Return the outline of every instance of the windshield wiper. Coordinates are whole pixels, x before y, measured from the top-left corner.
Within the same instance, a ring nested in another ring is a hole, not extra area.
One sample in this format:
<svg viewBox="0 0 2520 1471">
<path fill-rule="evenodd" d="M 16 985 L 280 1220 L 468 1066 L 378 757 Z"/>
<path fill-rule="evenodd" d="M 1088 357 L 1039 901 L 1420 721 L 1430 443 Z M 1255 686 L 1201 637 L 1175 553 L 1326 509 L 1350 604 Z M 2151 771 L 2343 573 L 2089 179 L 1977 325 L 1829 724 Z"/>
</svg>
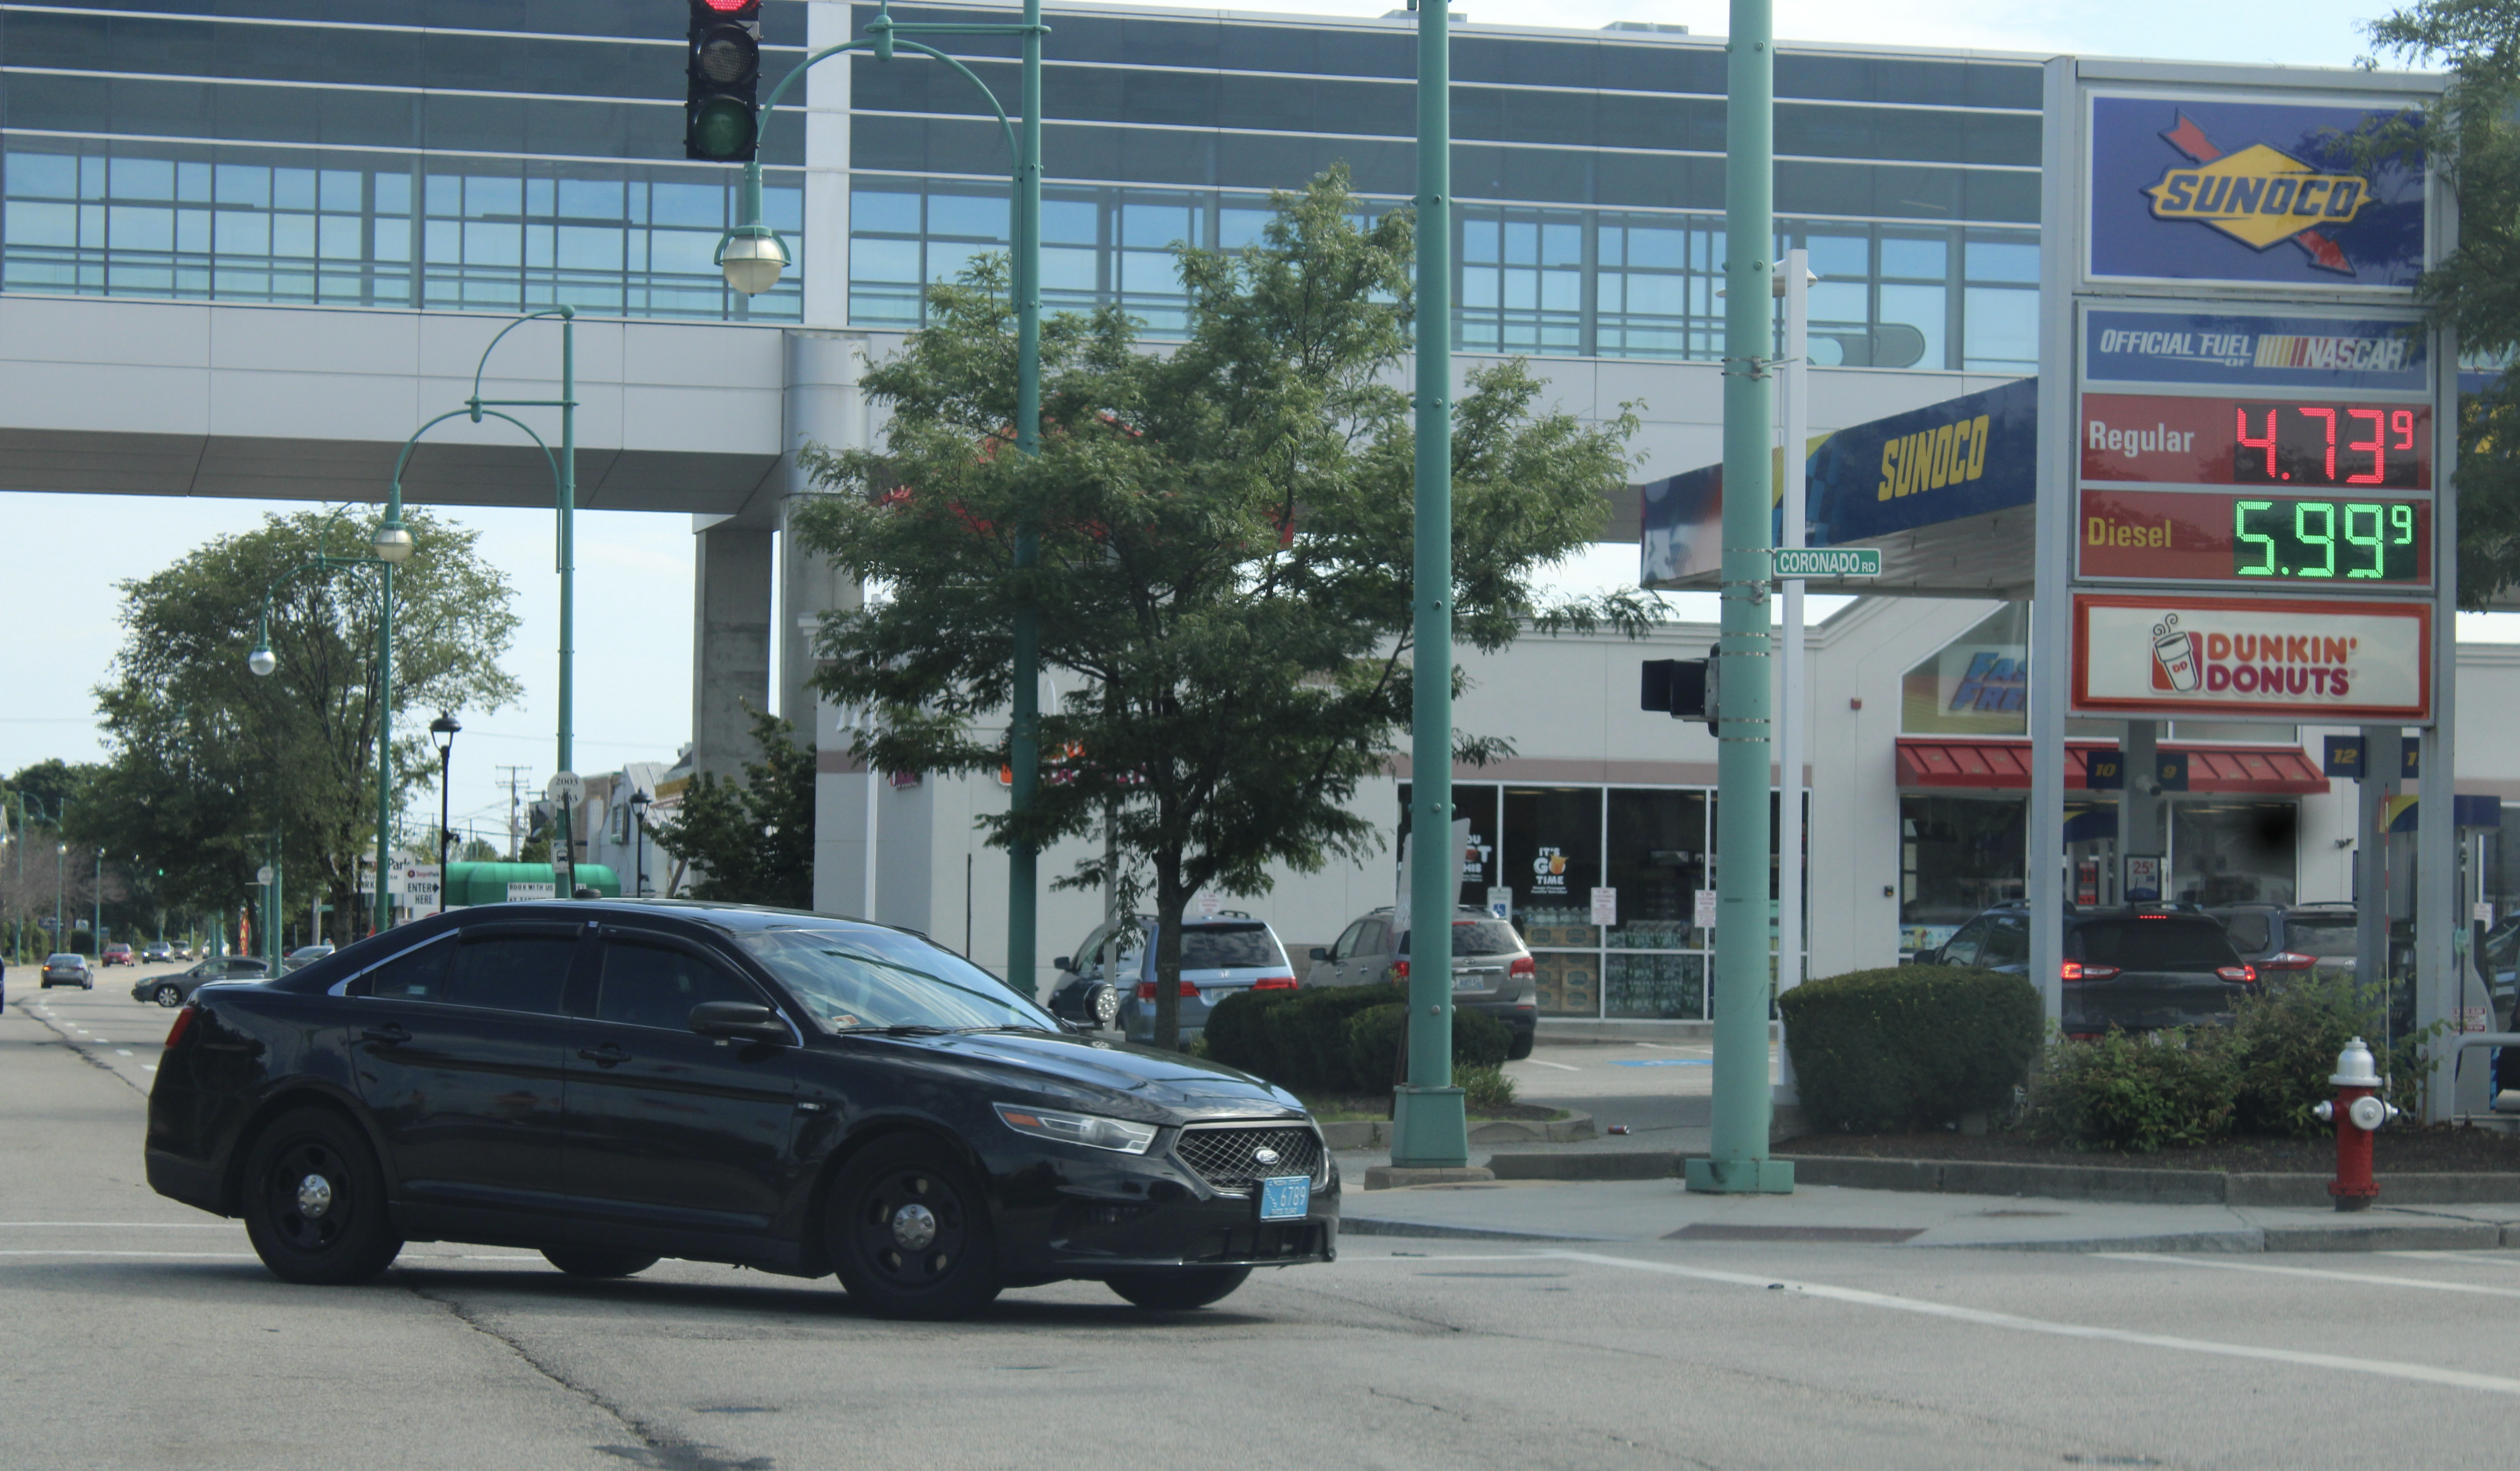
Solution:
<svg viewBox="0 0 2520 1471">
<path fill-rule="evenodd" d="M 883 1026 L 860 1026 L 835 1029 L 839 1035 L 877 1033 L 896 1037 L 948 1035 L 953 1029 L 926 1023 L 902 1023 Z"/>
</svg>

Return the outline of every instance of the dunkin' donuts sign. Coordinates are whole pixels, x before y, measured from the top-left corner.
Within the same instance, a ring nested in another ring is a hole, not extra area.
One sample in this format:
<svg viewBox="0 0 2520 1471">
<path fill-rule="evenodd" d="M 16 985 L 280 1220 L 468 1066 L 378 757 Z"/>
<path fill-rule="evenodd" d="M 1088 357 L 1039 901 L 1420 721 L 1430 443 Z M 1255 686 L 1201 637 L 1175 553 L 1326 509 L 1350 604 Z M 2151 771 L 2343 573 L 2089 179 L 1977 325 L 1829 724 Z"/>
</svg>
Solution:
<svg viewBox="0 0 2520 1471">
<path fill-rule="evenodd" d="M 2075 676 L 2072 704 L 2077 713 L 2117 714 L 2148 712 L 2322 719 L 2384 718 L 2419 722 L 2430 718 L 2431 606 L 2421 603 L 2326 602 L 2084 595 L 2074 604 Z"/>
</svg>

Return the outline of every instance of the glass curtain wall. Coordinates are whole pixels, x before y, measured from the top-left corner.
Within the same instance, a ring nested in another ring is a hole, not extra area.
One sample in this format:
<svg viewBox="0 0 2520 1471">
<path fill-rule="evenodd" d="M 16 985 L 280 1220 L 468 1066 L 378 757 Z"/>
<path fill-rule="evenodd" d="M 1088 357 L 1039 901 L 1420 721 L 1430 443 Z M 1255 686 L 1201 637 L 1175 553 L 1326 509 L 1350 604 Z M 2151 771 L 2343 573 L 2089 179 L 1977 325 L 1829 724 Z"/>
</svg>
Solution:
<svg viewBox="0 0 2520 1471">
<path fill-rule="evenodd" d="M 1701 1019 L 1708 1017 L 1712 932 L 1695 924 L 1697 895 L 1713 888 L 1715 794 L 1709 789 L 1458 783 L 1454 786 L 1457 817 L 1470 821 L 1470 840 L 1462 856 L 1462 904 L 1485 907 L 1493 890 L 1504 890 L 1508 915 L 1536 958 L 1538 1009 L 1542 1015 L 1579 1018 Z M 1595 924 L 1591 897 L 1598 886 L 1615 891 L 1613 923 Z M 1773 847 L 1768 860 L 1774 905 L 1777 868 Z M 1405 834 L 1410 787 L 1399 790 Z"/>
</svg>

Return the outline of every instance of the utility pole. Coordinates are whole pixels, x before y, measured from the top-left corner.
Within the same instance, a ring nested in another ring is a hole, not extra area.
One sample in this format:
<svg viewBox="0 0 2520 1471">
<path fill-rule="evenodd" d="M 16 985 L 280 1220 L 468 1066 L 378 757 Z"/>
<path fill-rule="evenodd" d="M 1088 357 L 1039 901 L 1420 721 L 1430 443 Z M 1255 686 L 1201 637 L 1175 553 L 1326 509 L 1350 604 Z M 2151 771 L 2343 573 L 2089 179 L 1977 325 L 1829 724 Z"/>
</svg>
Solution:
<svg viewBox="0 0 2520 1471">
<path fill-rule="evenodd" d="M 508 861 L 514 863 L 521 861 L 520 792 L 531 767 L 503 765 L 497 768 L 503 774 L 511 800 L 508 827 Z"/>
<path fill-rule="evenodd" d="M 1768 592 L 1773 575 L 1771 446 L 1775 342 L 1773 175 L 1773 20 L 1771 0 L 1732 0 L 1728 43 L 1726 327 L 1723 362 L 1723 539 L 1721 602 L 1718 854 L 1711 1158 L 1687 1161 L 1688 1189 L 1718 1193 L 1791 1192 L 1792 1163 L 1770 1158 L 1768 1137 L 1773 1106 L 1768 1065 L 1771 960 L 1769 877 L 1773 647 Z M 1783 774 L 1785 789 L 1799 795 L 1799 772 Z"/>
</svg>

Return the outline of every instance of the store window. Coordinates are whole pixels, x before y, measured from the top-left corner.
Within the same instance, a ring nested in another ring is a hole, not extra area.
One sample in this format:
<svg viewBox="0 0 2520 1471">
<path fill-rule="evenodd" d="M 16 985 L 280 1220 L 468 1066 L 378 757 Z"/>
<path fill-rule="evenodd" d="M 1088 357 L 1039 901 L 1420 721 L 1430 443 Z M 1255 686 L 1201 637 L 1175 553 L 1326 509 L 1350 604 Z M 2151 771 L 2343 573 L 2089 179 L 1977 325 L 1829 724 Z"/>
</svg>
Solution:
<svg viewBox="0 0 2520 1471">
<path fill-rule="evenodd" d="M 2178 899 L 2210 907 L 2242 903 L 2292 904 L 2295 898 L 2299 810 L 2293 802 L 2192 800 L 2172 805 L 2172 884 Z"/>
<path fill-rule="evenodd" d="M 1514 916 L 1535 956 L 1538 971 L 1537 1003 L 1540 1015 L 1598 1016 L 1601 932 L 1590 922 L 1590 889 L 1601 883 L 1602 789 L 1596 787 L 1506 788 L 1503 793 L 1504 834 L 1504 884 L 1513 891 Z"/>
<path fill-rule="evenodd" d="M 1452 789 L 1456 819 L 1469 823 L 1468 835 L 1462 858 L 1460 905 L 1474 908 L 1487 908 L 1489 889 L 1505 882 L 1499 875 L 1498 824 L 1499 788 L 1493 784 L 1455 782 Z M 1413 784 L 1404 782 L 1398 787 L 1401 810 L 1399 832 L 1404 841 L 1411 833 L 1413 825 L 1412 800 Z"/>
<path fill-rule="evenodd" d="M 1617 892 L 1617 923 L 1606 932 L 1603 967 L 1604 1014 L 1611 1017 L 1695 1019 L 1705 1015 L 1705 956 L 1712 935 L 1693 926 L 1696 891 L 1709 887 L 1708 844 L 1709 795 L 1702 791 L 1614 790 L 1607 793 L 1607 884 Z"/>
<path fill-rule="evenodd" d="M 2024 898 L 2026 798 L 2015 795 L 1991 798 L 1911 795 L 1901 798 L 1901 951 L 1911 954 L 1938 947 L 1970 917 L 1993 905 Z"/>
</svg>

